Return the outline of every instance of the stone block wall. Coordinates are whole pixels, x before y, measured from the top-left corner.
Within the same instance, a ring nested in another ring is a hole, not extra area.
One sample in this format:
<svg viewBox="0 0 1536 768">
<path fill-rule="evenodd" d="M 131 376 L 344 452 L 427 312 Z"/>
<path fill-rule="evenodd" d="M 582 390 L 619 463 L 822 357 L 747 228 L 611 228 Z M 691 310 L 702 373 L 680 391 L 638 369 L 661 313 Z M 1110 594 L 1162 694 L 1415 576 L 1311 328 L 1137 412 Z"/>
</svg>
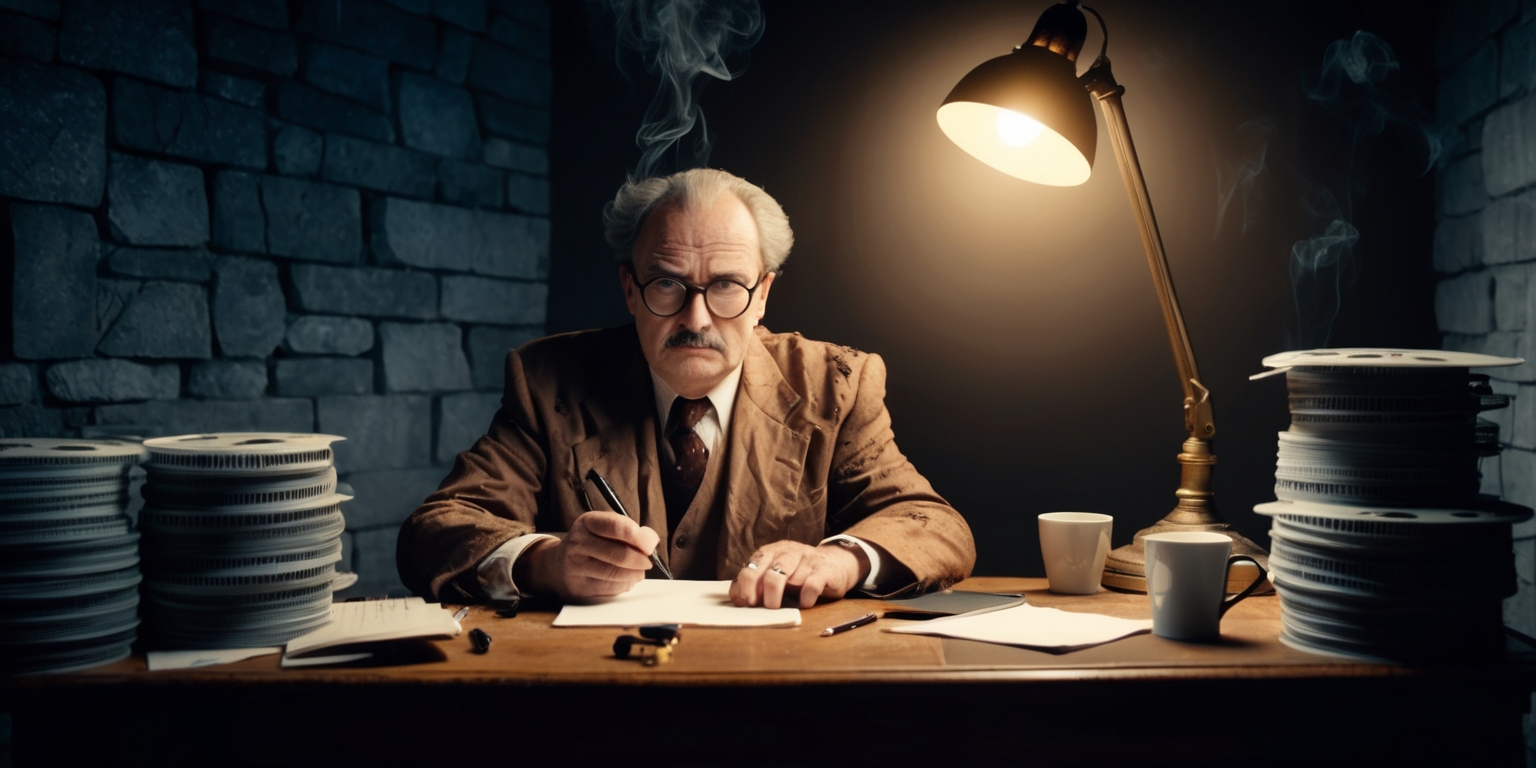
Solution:
<svg viewBox="0 0 1536 768">
<path fill-rule="evenodd" d="M 8 276 L 9 311 L 0 323 L 0 436 L 160 435 L 235 430 L 326 432 L 349 438 L 337 446 L 337 467 L 358 498 L 347 506 L 347 564 L 362 577 L 350 595 L 400 592 L 393 556 L 397 525 L 439 482 L 456 455 L 482 434 L 499 403 L 504 352 L 544 332 L 550 247 L 548 161 L 551 85 L 548 0 L 0 0 L 0 267 Z"/>
<path fill-rule="evenodd" d="M 1434 247 L 1434 267 L 1440 277 L 1436 294 L 1436 313 L 1446 348 L 1525 358 L 1524 365 L 1489 370 L 1497 391 L 1515 396 L 1513 407 L 1484 415 L 1500 424 L 1503 449 L 1500 459 L 1483 461 L 1484 490 L 1525 506 L 1536 507 L 1536 304 L 1536 165 L 1536 1 L 1474 0 L 1444 3 L 1436 51 L 1440 78 L 1438 112 L 1448 151 L 1437 182 L 1438 218 Z M 1521 591 L 1504 605 L 1507 625 L 1536 637 L 1536 522 L 1516 526 L 1516 561 Z M 1536 746 L 1536 734 L 1528 718 L 1528 744 Z"/>
</svg>

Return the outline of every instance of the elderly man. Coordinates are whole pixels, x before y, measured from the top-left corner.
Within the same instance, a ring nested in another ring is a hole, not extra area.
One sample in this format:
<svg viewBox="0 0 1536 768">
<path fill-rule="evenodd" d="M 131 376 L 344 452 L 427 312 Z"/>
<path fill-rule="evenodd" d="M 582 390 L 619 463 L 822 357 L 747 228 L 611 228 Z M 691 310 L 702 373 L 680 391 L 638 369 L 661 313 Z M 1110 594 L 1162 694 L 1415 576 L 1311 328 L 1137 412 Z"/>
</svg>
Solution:
<svg viewBox="0 0 1536 768">
<path fill-rule="evenodd" d="M 405 522 L 398 539 L 397 562 L 403 580 L 414 592 L 446 601 L 539 594 L 580 601 L 623 593 L 648 574 L 653 551 L 679 579 L 733 579 L 731 597 L 737 605 L 814 604 L 859 589 L 883 596 L 947 586 L 969 575 L 976 554 L 968 526 L 896 448 L 884 399 L 885 368 L 879 357 L 759 327 L 772 286 L 793 239 L 781 207 L 760 188 L 721 170 L 697 169 L 625 184 L 604 214 L 608 239 L 620 256 L 619 277 L 634 325 L 541 338 L 508 353 L 504 399 L 485 436 L 461 455 L 440 488 Z M 639 522 L 612 512 L 588 476 L 593 469 L 610 483 L 621 503 Z"/>
</svg>

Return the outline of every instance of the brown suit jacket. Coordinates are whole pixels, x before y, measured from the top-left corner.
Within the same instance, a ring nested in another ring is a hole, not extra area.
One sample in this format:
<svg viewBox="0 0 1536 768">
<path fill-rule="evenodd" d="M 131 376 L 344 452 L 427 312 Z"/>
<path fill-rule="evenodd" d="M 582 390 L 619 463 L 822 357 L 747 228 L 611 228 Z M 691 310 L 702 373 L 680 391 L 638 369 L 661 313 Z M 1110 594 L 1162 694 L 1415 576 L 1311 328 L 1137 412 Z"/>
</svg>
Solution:
<svg viewBox="0 0 1536 768">
<path fill-rule="evenodd" d="M 896 448 L 884 399 L 885 366 L 878 356 L 760 328 L 750 341 L 723 457 L 711 456 L 709 474 L 675 535 L 670 537 L 659 467 L 654 395 L 646 363 L 632 326 L 554 336 L 533 341 L 507 355 L 504 399 L 486 434 L 461 455 L 440 487 L 404 523 L 397 542 L 397 565 L 404 584 L 419 595 L 447 601 L 481 597 L 475 567 L 502 543 L 527 532 L 563 532 L 584 512 L 608 507 L 584 476 L 593 467 L 607 479 L 628 511 L 663 537 L 660 555 L 679 577 L 731 579 L 759 546 L 785 538 L 813 545 L 827 536 L 842 532 L 879 545 L 915 575 L 915 583 L 891 585 L 896 593 L 947 586 L 969 575 L 976 556 L 969 527 Z"/>
</svg>

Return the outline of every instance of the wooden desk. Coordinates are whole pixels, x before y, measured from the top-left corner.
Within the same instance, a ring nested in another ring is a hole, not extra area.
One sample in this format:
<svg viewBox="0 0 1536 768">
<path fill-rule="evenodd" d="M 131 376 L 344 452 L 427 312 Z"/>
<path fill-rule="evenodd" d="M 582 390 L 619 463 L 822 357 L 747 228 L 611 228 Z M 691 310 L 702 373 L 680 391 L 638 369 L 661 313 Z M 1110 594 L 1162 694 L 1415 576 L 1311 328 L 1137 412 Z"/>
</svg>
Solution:
<svg viewBox="0 0 1536 768">
<path fill-rule="evenodd" d="M 553 629 L 551 612 L 528 612 L 509 620 L 476 606 L 463 624 L 486 629 L 496 639 L 489 654 L 474 655 L 463 637 L 437 643 L 446 660 L 407 667 L 281 670 L 274 655 L 222 667 L 149 673 L 141 656 L 77 674 L 16 679 L 0 683 L 0 708 L 14 714 L 16 765 L 396 764 L 521 759 L 521 751 L 558 749 L 573 762 L 679 765 L 907 764 L 934 757 L 956 764 L 1348 764 L 1525 765 L 1520 719 L 1536 686 L 1536 666 L 1516 661 L 1415 669 L 1304 654 L 1280 645 L 1278 599 L 1251 597 L 1227 614 L 1220 643 L 1191 645 L 1145 635 L 1061 656 L 985 644 L 879 632 L 880 624 L 823 639 L 820 629 L 880 607 L 877 601 L 849 600 L 806 610 L 801 628 L 764 630 L 685 629 L 673 663 L 653 668 L 611 657 L 615 629 Z M 961 589 L 1027 592 L 1032 604 L 1147 619 L 1146 596 L 1107 592 L 1085 597 L 1052 596 L 1041 579 L 974 578 Z"/>
</svg>

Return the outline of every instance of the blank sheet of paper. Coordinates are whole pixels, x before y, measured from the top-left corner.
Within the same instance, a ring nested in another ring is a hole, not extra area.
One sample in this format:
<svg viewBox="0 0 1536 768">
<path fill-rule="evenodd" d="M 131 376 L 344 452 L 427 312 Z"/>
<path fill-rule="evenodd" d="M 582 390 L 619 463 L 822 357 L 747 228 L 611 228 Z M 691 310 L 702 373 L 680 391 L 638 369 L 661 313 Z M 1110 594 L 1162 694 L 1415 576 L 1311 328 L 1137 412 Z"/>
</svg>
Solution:
<svg viewBox="0 0 1536 768">
<path fill-rule="evenodd" d="M 1151 630 L 1152 620 L 1131 620 L 1097 614 L 1078 613 L 1027 605 L 1007 609 L 948 617 L 887 630 L 896 633 L 932 635 L 1058 651 L 1065 651 L 1101 644 Z"/>
<path fill-rule="evenodd" d="M 801 614 L 797 608 L 768 609 L 760 607 L 746 608 L 733 606 L 729 598 L 730 581 L 704 581 L 645 579 L 628 592 L 600 603 L 585 605 L 565 605 L 552 624 L 556 627 L 600 626 L 632 627 L 650 624 L 676 624 L 711 627 L 795 627 L 801 624 Z"/>
</svg>

